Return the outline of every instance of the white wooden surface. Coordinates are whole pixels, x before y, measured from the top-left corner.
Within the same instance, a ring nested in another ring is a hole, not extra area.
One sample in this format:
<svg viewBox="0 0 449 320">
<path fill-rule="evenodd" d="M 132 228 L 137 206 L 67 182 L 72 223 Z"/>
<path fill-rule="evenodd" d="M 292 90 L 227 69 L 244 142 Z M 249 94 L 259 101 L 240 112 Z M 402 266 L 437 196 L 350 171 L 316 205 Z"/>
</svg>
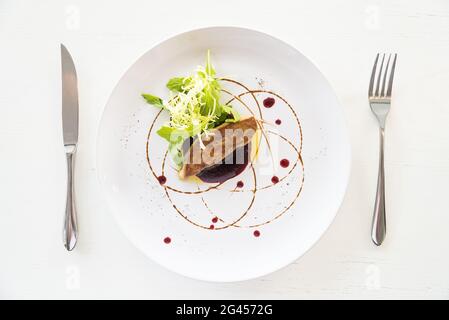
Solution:
<svg viewBox="0 0 449 320">
<path fill-rule="evenodd" d="M 369 298 L 449 298 L 449 71 L 449 4 L 447 0 L 417 1 L 404 0 L 298 1 L 285 0 L 167 1 L 40 1 L 0 0 L 0 298 Z M 353 150 L 353 170 L 346 198 L 334 223 L 316 247 L 295 263 L 280 271 L 260 279 L 235 284 L 215 284 L 191 280 L 166 271 L 138 252 L 119 231 L 100 196 L 96 173 L 96 133 L 104 105 L 113 87 L 123 73 L 140 55 L 160 41 L 185 30 L 212 25 L 228 25 L 249 27 L 269 33 L 291 43 L 318 65 L 335 89 L 347 116 Z M 59 42 L 64 42 L 72 53 L 78 69 L 80 100 L 80 142 L 76 174 L 80 228 L 80 242 L 75 253 L 66 253 L 60 240 L 65 198 L 65 167 L 60 120 Z M 390 51 L 399 53 L 393 105 L 387 124 L 386 151 L 388 237 L 381 249 L 372 246 L 369 234 L 377 174 L 378 127 L 367 105 L 366 91 L 373 58 L 377 51 Z"/>
</svg>

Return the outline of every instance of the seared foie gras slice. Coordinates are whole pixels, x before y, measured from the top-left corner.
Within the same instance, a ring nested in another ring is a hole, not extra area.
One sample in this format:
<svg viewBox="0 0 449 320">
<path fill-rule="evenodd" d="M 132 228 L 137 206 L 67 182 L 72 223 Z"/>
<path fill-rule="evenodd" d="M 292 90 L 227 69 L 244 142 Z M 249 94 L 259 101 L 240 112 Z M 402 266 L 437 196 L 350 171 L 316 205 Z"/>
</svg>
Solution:
<svg viewBox="0 0 449 320">
<path fill-rule="evenodd" d="M 253 117 L 246 117 L 235 123 L 225 123 L 211 130 L 207 136 L 203 134 L 202 139 L 203 147 L 197 138 L 192 144 L 186 153 L 184 159 L 184 164 L 179 173 L 180 178 L 183 179 L 196 175 L 208 167 L 222 163 L 222 160 L 232 153 L 237 149 L 242 147 L 249 143 L 258 129 L 257 120 Z"/>
</svg>

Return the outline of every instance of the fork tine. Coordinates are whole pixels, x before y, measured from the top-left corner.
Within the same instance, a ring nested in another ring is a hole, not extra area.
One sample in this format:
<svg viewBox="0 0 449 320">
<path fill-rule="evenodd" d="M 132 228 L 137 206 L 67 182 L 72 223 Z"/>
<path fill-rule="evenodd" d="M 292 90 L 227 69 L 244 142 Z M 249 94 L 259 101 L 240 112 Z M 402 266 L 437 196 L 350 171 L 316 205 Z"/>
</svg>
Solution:
<svg viewBox="0 0 449 320">
<path fill-rule="evenodd" d="M 393 81 L 395 68 L 397 56 L 397 54 L 394 54 L 394 60 L 393 58 L 392 68 L 390 74 L 388 87 L 386 97 L 391 97 Z"/>
<path fill-rule="evenodd" d="M 369 85 L 368 96 L 373 96 L 373 90 L 375 75 L 377 67 L 377 65 L 379 57 L 379 52 L 376 56 L 372 71 L 371 76 L 370 82 Z"/>
<path fill-rule="evenodd" d="M 377 82 L 375 96 L 379 96 L 380 85 L 380 81 L 382 74 L 383 67 L 384 63 L 385 55 L 384 53 L 382 59 L 379 72 L 377 78 Z"/>
<path fill-rule="evenodd" d="M 385 95 L 385 90 L 386 80 L 389 68 L 390 58 L 391 60 L 391 54 L 389 54 L 387 62 L 385 69 L 382 85 L 381 96 L 384 97 Z"/>
</svg>

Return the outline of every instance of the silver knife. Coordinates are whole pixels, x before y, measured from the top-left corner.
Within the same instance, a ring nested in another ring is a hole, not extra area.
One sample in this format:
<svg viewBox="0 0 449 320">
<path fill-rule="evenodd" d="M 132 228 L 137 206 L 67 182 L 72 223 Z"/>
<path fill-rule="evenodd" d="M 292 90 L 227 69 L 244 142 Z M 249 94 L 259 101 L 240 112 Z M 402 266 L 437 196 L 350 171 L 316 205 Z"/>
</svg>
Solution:
<svg viewBox="0 0 449 320">
<path fill-rule="evenodd" d="M 75 67 L 71 56 L 65 46 L 61 43 L 61 59 L 62 81 L 62 112 L 63 134 L 64 145 L 66 154 L 67 164 L 67 189 L 66 208 L 64 220 L 63 239 L 65 248 L 69 251 L 74 249 L 78 239 L 77 216 L 76 212 L 73 175 L 74 171 L 74 161 L 78 139 L 78 101 L 77 78 Z"/>
</svg>

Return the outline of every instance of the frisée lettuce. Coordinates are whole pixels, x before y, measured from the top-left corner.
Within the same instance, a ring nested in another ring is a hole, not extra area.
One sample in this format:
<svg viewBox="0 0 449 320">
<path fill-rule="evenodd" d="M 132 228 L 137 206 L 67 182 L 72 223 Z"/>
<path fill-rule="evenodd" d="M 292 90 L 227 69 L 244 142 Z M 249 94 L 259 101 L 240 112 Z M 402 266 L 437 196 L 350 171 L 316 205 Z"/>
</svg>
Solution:
<svg viewBox="0 0 449 320">
<path fill-rule="evenodd" d="M 210 52 L 208 49 L 205 66 L 198 66 L 193 75 L 186 77 L 174 77 L 167 82 L 166 86 L 170 91 L 169 99 L 165 100 L 151 94 L 142 93 L 142 96 L 147 102 L 155 107 L 165 110 L 169 113 L 170 120 L 160 127 L 156 133 L 169 142 L 168 150 L 171 157 L 178 168 L 182 168 L 183 159 L 182 145 L 187 138 L 193 137 L 199 139 L 199 143 L 203 147 L 201 136 L 203 134 L 207 135 L 210 130 L 225 122 L 236 122 L 240 120 L 240 114 L 230 105 L 225 105 L 220 103 L 221 87 L 215 71 L 210 61 Z"/>
</svg>

